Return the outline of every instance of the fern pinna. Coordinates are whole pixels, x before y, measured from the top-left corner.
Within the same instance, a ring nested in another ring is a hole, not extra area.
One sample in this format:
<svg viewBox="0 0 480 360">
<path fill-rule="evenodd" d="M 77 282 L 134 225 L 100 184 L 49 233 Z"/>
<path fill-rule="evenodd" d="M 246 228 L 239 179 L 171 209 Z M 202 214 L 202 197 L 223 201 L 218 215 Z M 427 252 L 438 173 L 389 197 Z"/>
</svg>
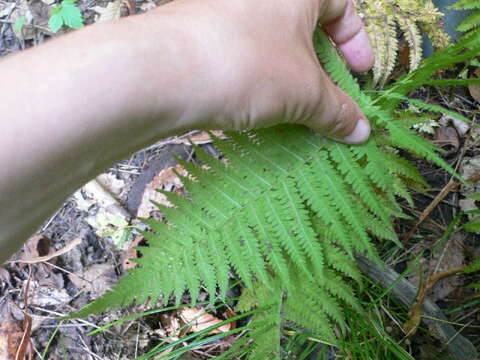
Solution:
<svg viewBox="0 0 480 360">
<path fill-rule="evenodd" d="M 467 34 L 480 27 L 480 0 L 458 0 L 455 4 L 451 6 L 452 9 L 461 10 L 473 10 L 471 14 L 462 21 L 457 28 L 458 31 L 463 32 Z"/>
<path fill-rule="evenodd" d="M 362 311 L 353 289 L 355 283 L 361 284 L 361 275 L 355 261 L 355 253 L 361 253 L 374 260 L 379 260 L 371 237 L 396 241 L 396 236 L 390 218 L 403 215 L 396 196 L 409 199 L 407 183 L 425 184 L 417 169 L 396 154 L 396 148 L 407 150 L 433 161 L 452 172 L 430 143 L 410 130 L 411 113 L 396 110 L 409 91 L 425 83 L 439 67 L 474 56 L 473 51 L 480 49 L 480 36 L 470 38 L 428 60 L 425 65 L 382 92 L 370 96 L 362 92 L 326 36 L 318 30 L 315 40 L 321 62 L 336 82 L 356 100 L 370 120 L 374 130 L 369 142 L 361 146 L 347 146 L 316 135 L 302 126 L 282 125 L 274 128 L 247 132 L 229 132 L 227 140 L 215 139 L 215 145 L 224 154 L 227 162 L 212 158 L 198 147 L 196 152 L 206 167 L 183 162 L 191 177 L 183 177 L 188 197 L 168 194 L 174 208 L 159 206 L 168 223 L 146 220 L 152 231 L 144 234 L 150 246 L 141 248 L 143 257 L 135 260 L 141 267 L 129 271 L 111 291 L 74 315 L 83 316 L 111 308 L 149 300 L 154 304 L 160 298 L 166 303 L 173 296 L 178 302 L 186 291 L 196 301 L 201 287 L 205 288 L 212 302 L 225 298 L 232 276 L 242 281 L 245 290 L 236 310 L 244 311 L 261 306 L 263 310 L 255 315 L 249 325 L 251 330 L 242 343 L 252 340 L 248 347 L 249 359 L 282 359 L 280 342 L 284 325 L 305 329 L 334 344 L 336 338 L 334 329 L 344 329 L 344 306 Z"/>
</svg>

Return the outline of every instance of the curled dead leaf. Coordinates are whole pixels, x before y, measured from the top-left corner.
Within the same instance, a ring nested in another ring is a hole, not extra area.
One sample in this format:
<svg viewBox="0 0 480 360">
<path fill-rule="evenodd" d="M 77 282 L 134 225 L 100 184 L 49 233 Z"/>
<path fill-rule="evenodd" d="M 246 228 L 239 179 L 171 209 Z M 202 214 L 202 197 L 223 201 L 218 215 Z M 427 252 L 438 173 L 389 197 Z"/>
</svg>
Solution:
<svg viewBox="0 0 480 360">
<path fill-rule="evenodd" d="M 222 323 L 223 321 L 210 314 L 206 313 L 204 309 L 198 308 L 184 308 L 179 311 L 179 315 L 181 319 L 184 323 L 189 325 L 191 332 L 195 333 L 206 329 L 212 326 Z M 228 323 L 221 326 L 211 331 L 209 334 L 218 334 L 227 332 L 232 330 L 232 323 Z"/>
<path fill-rule="evenodd" d="M 159 210 L 152 202 L 153 201 L 166 206 L 171 207 L 172 205 L 164 194 L 157 191 L 158 190 L 163 190 L 171 192 L 175 192 L 179 194 L 183 194 L 183 184 L 176 173 L 185 176 L 189 175 L 182 165 L 177 165 L 174 167 L 170 167 L 160 171 L 146 187 L 137 213 L 138 217 L 148 218 L 152 216 L 153 213 Z"/>
</svg>

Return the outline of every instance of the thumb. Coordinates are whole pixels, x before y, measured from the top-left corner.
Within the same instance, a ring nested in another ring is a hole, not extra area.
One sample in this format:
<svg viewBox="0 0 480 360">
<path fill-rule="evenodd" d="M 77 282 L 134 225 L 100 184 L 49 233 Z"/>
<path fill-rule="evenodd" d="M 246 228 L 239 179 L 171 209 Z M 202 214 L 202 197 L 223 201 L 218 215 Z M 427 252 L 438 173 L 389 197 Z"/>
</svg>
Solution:
<svg viewBox="0 0 480 360">
<path fill-rule="evenodd" d="M 314 114 L 309 119 L 305 124 L 314 130 L 323 135 L 343 143 L 352 144 L 359 144 L 367 141 L 371 131 L 369 123 L 367 119 L 356 102 L 329 79 L 327 75 L 323 73 L 323 90 Z"/>
</svg>

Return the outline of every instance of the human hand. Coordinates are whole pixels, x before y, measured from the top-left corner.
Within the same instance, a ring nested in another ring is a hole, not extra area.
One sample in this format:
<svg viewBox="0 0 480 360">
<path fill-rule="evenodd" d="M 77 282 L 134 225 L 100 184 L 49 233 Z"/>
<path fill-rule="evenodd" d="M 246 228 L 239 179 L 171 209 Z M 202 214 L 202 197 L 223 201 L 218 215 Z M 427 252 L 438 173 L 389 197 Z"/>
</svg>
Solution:
<svg viewBox="0 0 480 360">
<path fill-rule="evenodd" d="M 351 0 L 177 0 L 154 11 L 172 16 L 193 37 L 185 43 L 185 54 L 194 55 L 202 71 L 192 73 L 189 110 L 183 115 L 192 122 L 191 128 L 250 129 L 260 127 L 266 127 L 280 123 L 294 123 L 303 124 L 324 135 L 346 143 L 361 143 L 367 139 L 370 131 L 368 122 L 355 102 L 332 82 L 319 64 L 312 43 L 312 36 L 319 20 L 354 71 L 367 71 L 373 66 L 374 58 L 367 34 Z"/>
</svg>

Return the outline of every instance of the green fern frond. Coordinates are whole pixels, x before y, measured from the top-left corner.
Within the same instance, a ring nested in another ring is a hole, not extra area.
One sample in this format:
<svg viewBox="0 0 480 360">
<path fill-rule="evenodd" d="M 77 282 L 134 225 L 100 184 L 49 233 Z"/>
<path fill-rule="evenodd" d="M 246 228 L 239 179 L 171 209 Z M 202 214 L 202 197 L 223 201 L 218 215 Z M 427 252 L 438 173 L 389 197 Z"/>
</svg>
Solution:
<svg viewBox="0 0 480 360">
<path fill-rule="evenodd" d="M 458 25 L 457 30 L 460 32 L 464 32 L 466 36 L 471 31 L 480 27 L 480 1 L 476 0 L 459 0 L 449 7 L 452 9 L 459 10 L 476 10 L 469 15 Z"/>
<path fill-rule="evenodd" d="M 457 30 L 463 32 L 467 32 L 480 26 L 480 11 L 477 11 L 468 16 L 457 28 Z"/>
<path fill-rule="evenodd" d="M 473 9 L 480 8 L 480 0 L 457 0 L 454 4 L 450 6 L 450 8 L 460 10 L 469 10 Z"/>
<path fill-rule="evenodd" d="M 144 234 L 150 246 L 140 248 L 143 257 L 135 260 L 139 265 L 120 280 L 119 284 L 100 299 L 77 312 L 76 317 L 136 302 L 180 300 L 186 292 L 194 303 L 204 288 L 212 301 L 224 298 L 233 276 L 246 287 L 237 307 L 242 311 L 263 308 L 251 319 L 248 348 L 250 359 L 279 359 L 283 356 L 279 347 L 283 327 L 290 326 L 309 330 L 331 343 L 336 343 L 335 330 L 345 328 L 344 308 L 349 307 L 361 313 L 361 307 L 350 284 L 361 284 L 361 276 L 355 261 L 355 253 L 366 254 L 370 259 L 380 261 L 371 237 L 397 241 L 391 218 L 403 214 L 397 200 L 398 194 L 410 200 L 406 183 L 413 182 L 427 186 L 417 171 L 395 153 L 397 148 L 410 151 L 435 162 L 449 171 L 454 172 L 438 155 L 434 146 L 409 130 L 407 122 L 393 107 L 383 106 L 392 97 L 400 103 L 406 95 L 411 81 L 429 81 L 420 67 L 396 86 L 370 96 L 363 92 L 333 48 L 329 39 L 319 31 L 315 39 L 320 59 L 336 83 L 355 99 L 371 123 L 375 133 L 366 144 L 359 146 L 342 145 L 319 136 L 302 126 L 285 125 L 249 132 L 228 132 L 225 140 L 214 138 L 214 144 L 226 157 L 222 160 L 211 157 L 197 147 L 197 153 L 204 166 L 182 162 L 190 176 L 181 178 L 189 195 L 185 197 L 168 195 L 173 207 L 160 207 L 167 224 L 146 220 L 152 230 Z M 444 50 L 455 60 L 466 54 L 458 46 Z M 429 74 L 436 65 L 427 62 L 425 73 Z M 436 57 L 446 62 L 445 57 Z"/>
</svg>

